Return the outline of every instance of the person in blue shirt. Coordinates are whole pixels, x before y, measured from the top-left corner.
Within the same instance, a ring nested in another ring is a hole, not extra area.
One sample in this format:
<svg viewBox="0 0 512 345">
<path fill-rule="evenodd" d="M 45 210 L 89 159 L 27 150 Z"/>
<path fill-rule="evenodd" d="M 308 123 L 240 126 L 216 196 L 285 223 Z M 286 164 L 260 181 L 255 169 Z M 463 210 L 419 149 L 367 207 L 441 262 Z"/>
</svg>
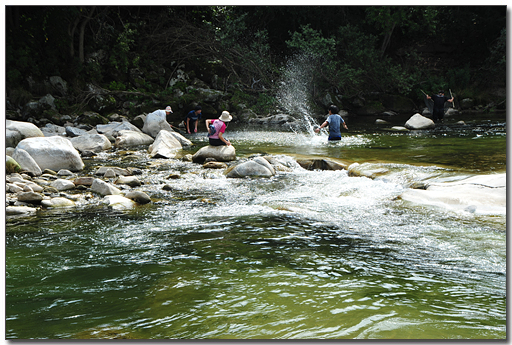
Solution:
<svg viewBox="0 0 512 345">
<path fill-rule="evenodd" d="M 445 95 L 443 90 L 440 90 L 437 95 L 435 95 L 431 96 L 427 95 L 427 99 L 432 99 L 434 103 L 433 110 L 433 118 L 434 122 L 442 122 L 444 117 L 444 105 L 446 101 L 451 102 L 454 100 L 453 95 L 451 99 Z"/>
<path fill-rule="evenodd" d="M 197 129 L 198 121 L 201 117 L 202 107 L 198 105 L 192 110 L 187 114 L 185 122 L 186 128 L 188 134 L 191 134 L 191 128 L 193 128 L 194 133 L 197 133 Z"/>
<path fill-rule="evenodd" d="M 315 132 L 318 133 L 323 127 L 329 126 L 329 135 L 328 140 L 331 141 L 337 140 L 341 140 L 341 125 L 348 130 L 348 128 L 345 122 L 342 117 L 338 114 L 339 110 L 337 106 L 333 105 L 328 107 L 329 115 L 327 119 L 320 127 L 315 129 Z"/>
</svg>

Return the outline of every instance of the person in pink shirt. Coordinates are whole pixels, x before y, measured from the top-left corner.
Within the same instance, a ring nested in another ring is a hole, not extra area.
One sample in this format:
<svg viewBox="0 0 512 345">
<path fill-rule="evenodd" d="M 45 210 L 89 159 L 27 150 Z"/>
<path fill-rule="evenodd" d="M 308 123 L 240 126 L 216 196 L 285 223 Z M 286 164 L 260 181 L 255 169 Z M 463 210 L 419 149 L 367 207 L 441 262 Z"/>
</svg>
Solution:
<svg viewBox="0 0 512 345">
<path fill-rule="evenodd" d="M 227 111 L 223 111 L 219 119 L 206 119 L 206 128 L 208 129 L 209 145 L 216 146 L 227 145 L 227 146 L 231 145 L 230 141 L 223 136 L 225 132 L 227 125 L 225 124 L 232 120 L 232 116 Z"/>
</svg>

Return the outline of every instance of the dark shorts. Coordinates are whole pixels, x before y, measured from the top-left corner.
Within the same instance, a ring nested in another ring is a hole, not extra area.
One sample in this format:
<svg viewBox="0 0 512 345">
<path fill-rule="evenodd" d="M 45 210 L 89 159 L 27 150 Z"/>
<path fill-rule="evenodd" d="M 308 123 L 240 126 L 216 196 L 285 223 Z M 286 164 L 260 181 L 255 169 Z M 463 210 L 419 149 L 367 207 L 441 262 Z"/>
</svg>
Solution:
<svg viewBox="0 0 512 345">
<path fill-rule="evenodd" d="M 212 146 L 217 146 L 228 145 L 221 140 L 222 139 L 209 138 L 209 144 Z"/>
<path fill-rule="evenodd" d="M 444 108 L 442 109 L 438 109 L 434 108 L 433 111 L 433 118 L 434 122 L 437 122 L 437 120 L 442 120 L 444 117 Z"/>
<path fill-rule="evenodd" d="M 341 140 L 341 137 L 329 137 L 328 140 L 330 141 L 334 141 Z"/>
</svg>

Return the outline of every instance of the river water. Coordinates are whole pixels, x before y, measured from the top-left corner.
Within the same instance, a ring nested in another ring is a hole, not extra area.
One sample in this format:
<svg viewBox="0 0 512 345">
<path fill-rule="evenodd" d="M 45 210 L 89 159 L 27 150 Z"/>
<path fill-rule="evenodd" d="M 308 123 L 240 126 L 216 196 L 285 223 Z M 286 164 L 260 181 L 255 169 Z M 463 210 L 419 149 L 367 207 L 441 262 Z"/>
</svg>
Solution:
<svg viewBox="0 0 512 345">
<path fill-rule="evenodd" d="M 374 118 L 347 118 L 349 128 L 339 143 L 326 143 L 327 134 L 230 125 L 225 135 L 234 143 L 239 160 L 260 153 L 271 154 L 291 169 L 268 179 L 227 179 L 221 170 L 204 169 L 199 165 L 177 160 L 149 159 L 143 148 L 123 157 L 119 152 L 108 152 L 86 162 L 84 174 L 102 165 L 142 167 L 144 188 L 154 202 L 129 211 L 99 208 L 86 203 L 71 210 L 48 210 L 28 218 L 15 218 L 6 220 L 6 339 L 112 339 L 506 339 L 506 216 L 502 214 L 480 214 L 409 203 L 397 198 L 413 181 L 446 182 L 481 174 L 506 172 L 506 114 L 467 114 L 445 120 L 447 124 L 434 130 L 407 133 L 390 131 L 388 127 L 405 123 L 403 117 L 390 118 L 391 125 L 374 125 Z M 374 179 L 347 175 L 347 171 L 310 171 L 300 168 L 295 160 L 301 157 L 330 159 L 387 169 L 388 173 Z M 193 153 L 207 143 L 205 132 L 190 136 L 195 145 L 182 153 Z M 168 177 L 174 173 L 181 175 L 177 180 Z M 463 119 L 468 126 L 454 124 Z"/>
</svg>

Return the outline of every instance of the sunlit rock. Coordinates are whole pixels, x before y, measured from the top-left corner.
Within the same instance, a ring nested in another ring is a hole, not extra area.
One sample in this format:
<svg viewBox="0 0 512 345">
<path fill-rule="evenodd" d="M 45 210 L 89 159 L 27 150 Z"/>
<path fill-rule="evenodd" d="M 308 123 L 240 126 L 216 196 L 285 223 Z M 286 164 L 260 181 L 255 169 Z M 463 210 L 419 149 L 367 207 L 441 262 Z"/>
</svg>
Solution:
<svg viewBox="0 0 512 345">
<path fill-rule="evenodd" d="M 222 162 L 232 161 L 236 160 L 236 151 L 233 145 L 225 146 L 227 145 L 217 146 L 213 146 L 210 145 L 203 147 L 195 153 L 192 157 L 192 161 L 195 163 L 199 163 L 203 164 L 206 158 L 213 158 L 217 161 Z"/>
<path fill-rule="evenodd" d="M 37 209 L 37 208 L 25 206 L 7 206 L 5 209 L 5 213 L 7 216 L 20 215 L 28 215 L 36 213 Z"/>
<path fill-rule="evenodd" d="M 150 157 L 155 158 L 174 158 L 179 150 L 183 148 L 179 140 L 174 137 L 170 132 L 166 131 L 160 131 L 156 137 L 153 143 L 149 146 L 148 150 Z"/>
<path fill-rule="evenodd" d="M 102 195 L 119 195 L 122 193 L 119 189 L 112 185 L 99 179 L 94 179 L 90 187 L 92 191 Z"/>
<path fill-rule="evenodd" d="M 121 185 L 122 184 L 127 185 L 131 187 L 134 187 L 141 186 L 141 182 L 140 181 L 137 177 L 133 176 L 119 176 L 119 177 L 115 182 L 115 184 Z"/>
<path fill-rule="evenodd" d="M 58 136 L 53 136 L 49 137 L 33 137 L 24 139 L 18 143 L 17 148 L 27 151 L 41 169 L 51 169 L 55 171 L 62 169 L 68 169 L 72 171 L 82 170 L 84 165 L 78 151 L 76 150 L 68 139 Z"/>
<path fill-rule="evenodd" d="M 152 144 L 154 140 L 153 137 L 141 132 L 130 130 L 120 130 L 117 137 L 116 137 L 114 146 L 119 148 L 122 147 L 126 147 L 144 145 L 148 145 Z"/>
<path fill-rule="evenodd" d="M 44 135 L 38 127 L 32 123 L 19 121 L 5 120 L 6 136 L 6 146 L 11 147 L 16 147 L 17 143 L 25 138 L 40 137 L 44 137 Z"/>
<path fill-rule="evenodd" d="M 418 113 L 417 113 L 411 117 L 405 124 L 405 127 L 412 130 L 417 130 L 435 128 L 435 122 L 430 119 Z"/>
<path fill-rule="evenodd" d="M 81 152 L 90 151 L 95 152 L 99 152 L 110 149 L 112 145 L 109 139 L 105 135 L 101 134 L 82 134 L 84 135 L 77 136 L 69 139 L 75 149 L 79 150 Z"/>
<path fill-rule="evenodd" d="M 114 209 L 119 210 L 130 209 L 137 205 L 136 204 L 133 200 L 132 200 L 121 195 L 106 195 L 103 200 L 102 203 Z"/>
<path fill-rule="evenodd" d="M 352 163 L 348 168 L 348 175 L 353 177 L 354 176 L 366 177 L 372 179 L 374 179 L 389 172 L 389 170 L 385 168 L 380 167 L 374 168 L 372 164 L 368 163 L 358 164 L 360 163 Z"/>
<path fill-rule="evenodd" d="M 275 171 L 268 161 L 261 157 L 257 157 L 253 159 L 245 162 L 244 162 L 232 167 L 227 170 L 226 177 L 231 178 L 258 177 L 270 177 L 275 175 Z"/>
<path fill-rule="evenodd" d="M 57 197 L 46 200 L 41 200 L 41 205 L 45 207 L 50 207 L 54 208 L 63 207 L 73 207 L 75 206 L 75 202 L 64 197 Z"/>
<path fill-rule="evenodd" d="M 151 202 L 151 198 L 144 192 L 140 191 L 131 191 L 126 194 L 125 197 L 138 203 L 139 204 L 146 204 Z"/>
<path fill-rule="evenodd" d="M 75 188 L 75 184 L 72 181 L 64 179 L 58 179 L 52 182 L 51 182 L 50 186 L 57 189 L 57 190 L 61 191 L 73 189 Z"/>
<path fill-rule="evenodd" d="M 399 197 L 403 200 L 418 204 L 426 204 L 456 211 L 463 211 L 477 214 L 492 215 L 506 215 L 506 173 L 501 174 L 481 175 L 454 182 L 436 183 L 430 183 L 425 190 L 417 189 L 409 189 Z"/>
</svg>

